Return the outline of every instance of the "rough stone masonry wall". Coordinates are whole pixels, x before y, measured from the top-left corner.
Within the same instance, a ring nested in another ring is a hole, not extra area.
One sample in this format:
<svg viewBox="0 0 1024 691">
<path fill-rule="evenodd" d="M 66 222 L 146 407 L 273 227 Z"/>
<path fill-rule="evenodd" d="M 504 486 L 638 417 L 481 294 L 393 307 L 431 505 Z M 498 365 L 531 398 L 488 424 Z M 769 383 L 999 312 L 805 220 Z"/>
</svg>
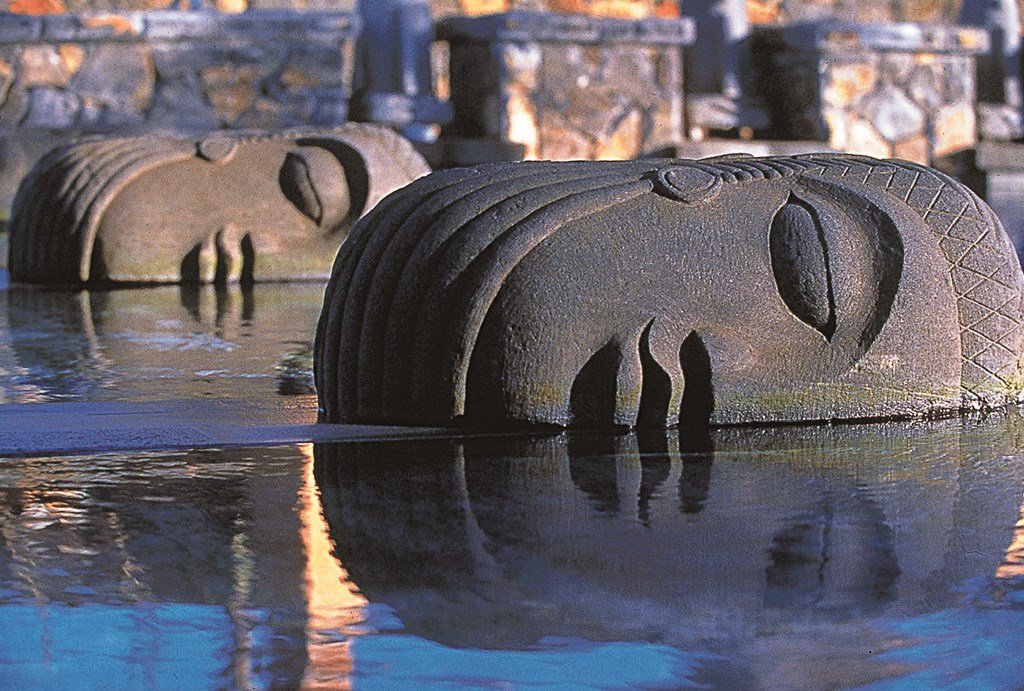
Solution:
<svg viewBox="0 0 1024 691">
<path fill-rule="evenodd" d="M 528 159 L 627 159 L 683 139 L 683 71 L 680 47 L 693 40 L 693 28 L 689 20 L 625 20 L 519 12 L 487 17 L 450 19 L 441 24 L 441 35 L 451 43 L 451 95 L 456 115 L 448 134 L 523 144 Z"/>
<path fill-rule="evenodd" d="M 758 82 L 771 110 L 775 136 L 823 141 L 838 150 L 880 157 L 896 157 L 927 164 L 974 146 L 977 142 L 974 56 L 987 49 L 987 35 L 975 29 L 904 24 L 870 25 L 814 23 L 755 31 L 755 63 L 761 67 Z"/>
<path fill-rule="evenodd" d="M 155 128 L 192 131 L 217 128 L 280 127 L 306 124 L 331 125 L 345 122 L 351 86 L 352 51 L 356 25 L 351 14 L 326 12 L 255 11 L 236 15 L 205 12 L 93 13 L 40 16 L 0 15 L 0 135 L 24 128 L 87 132 Z"/>
</svg>

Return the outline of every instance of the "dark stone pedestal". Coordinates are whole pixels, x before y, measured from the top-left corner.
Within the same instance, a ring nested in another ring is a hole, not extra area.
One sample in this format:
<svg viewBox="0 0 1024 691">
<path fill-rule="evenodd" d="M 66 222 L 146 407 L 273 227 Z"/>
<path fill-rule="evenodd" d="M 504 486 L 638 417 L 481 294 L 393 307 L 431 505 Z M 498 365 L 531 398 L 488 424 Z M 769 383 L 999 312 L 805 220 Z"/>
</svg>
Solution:
<svg viewBox="0 0 1024 691">
<path fill-rule="evenodd" d="M 758 82 L 771 111 L 774 133 L 781 138 L 821 140 L 838 150 L 883 158 L 894 157 L 929 164 L 959 151 L 970 149 L 977 143 L 975 56 L 988 50 L 988 34 L 982 30 L 961 27 L 909 24 L 860 24 L 833 22 L 812 22 L 754 30 L 754 64 L 760 72 Z"/>
<path fill-rule="evenodd" d="M 985 199 L 1001 220 L 1016 249 L 1018 258 L 1024 257 L 1024 143 L 994 142 L 983 142 L 977 147 L 976 166 L 981 171 L 983 192 Z"/>
</svg>

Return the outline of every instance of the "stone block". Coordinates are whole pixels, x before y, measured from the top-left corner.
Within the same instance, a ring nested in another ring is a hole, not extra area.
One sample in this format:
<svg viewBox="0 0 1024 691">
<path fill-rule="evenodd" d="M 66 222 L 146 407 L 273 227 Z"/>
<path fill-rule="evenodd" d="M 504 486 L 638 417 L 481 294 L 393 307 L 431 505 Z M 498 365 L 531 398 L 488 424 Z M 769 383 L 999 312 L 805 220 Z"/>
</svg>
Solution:
<svg viewBox="0 0 1024 691">
<path fill-rule="evenodd" d="M 235 127 L 243 129 L 252 129 L 273 130 L 294 127 L 312 121 L 313 117 L 314 104 L 308 97 L 297 103 L 293 100 L 284 100 L 279 97 L 271 98 L 257 97 L 246 111 L 240 115 L 234 123 Z"/>
<path fill-rule="evenodd" d="M 830 64 L 831 80 L 825 88 L 822 95 L 823 105 L 841 108 L 846 107 L 856 100 L 869 94 L 874 90 L 878 77 L 878 70 L 869 60 Z"/>
<path fill-rule="evenodd" d="M 27 88 L 37 86 L 52 86 L 59 87 L 66 86 L 70 79 L 70 74 L 56 47 L 48 45 L 34 45 L 25 47 L 16 66 L 22 85 Z"/>
<path fill-rule="evenodd" d="M 995 216 L 969 189 L 933 169 L 903 161 L 829 154 L 759 159 L 739 156 L 700 161 L 532 162 L 447 171 L 414 182 L 391 199 L 396 212 L 371 215 L 356 226 L 327 286 L 313 359 L 322 420 L 343 423 L 438 425 L 674 426 L 913 417 L 1010 405 L 1021 395 L 1020 357 L 1024 346 L 1024 277 L 1012 246 Z"/>
<path fill-rule="evenodd" d="M 978 140 L 975 119 L 964 112 L 975 105 L 974 61 L 977 55 L 987 49 L 987 34 L 976 29 L 935 25 L 901 24 L 860 24 L 820 21 L 799 23 L 780 28 L 758 28 L 753 35 L 762 95 L 770 107 L 776 135 L 786 138 L 818 138 L 844 150 L 880 156 L 894 156 L 897 148 L 914 154 L 915 160 L 933 162 L 958 150 L 971 147 Z M 927 137 L 927 158 L 919 158 L 920 134 Z"/>
<path fill-rule="evenodd" d="M 92 42 L 96 41 L 111 42 L 140 42 L 145 28 L 143 17 L 140 13 L 98 12 L 79 13 L 81 14 L 62 14 L 50 15 L 43 18 L 42 40 L 54 42 Z"/>
<path fill-rule="evenodd" d="M 199 132 L 217 129 L 220 125 L 220 120 L 211 105 L 202 95 L 202 89 L 197 78 L 186 78 L 159 81 L 155 91 L 152 103 L 147 115 L 148 120 L 155 128 L 184 132 L 195 131 Z"/>
<path fill-rule="evenodd" d="M 525 147 L 527 158 L 630 157 L 683 139 L 683 79 L 680 48 L 693 40 L 692 22 L 685 20 L 625 20 L 520 12 L 485 17 L 448 19 L 441 23 L 440 33 L 451 45 L 451 95 L 456 117 L 446 133 L 456 136 L 484 136 Z"/>
<path fill-rule="evenodd" d="M 323 11 L 300 12 L 278 10 L 249 12 L 242 18 L 211 11 L 83 12 L 41 17 L 0 16 L 0 129 L 7 131 L 25 127 L 93 133 L 122 127 L 200 131 L 256 121 L 273 121 L 273 126 L 309 124 L 338 124 L 346 118 L 352 79 L 352 46 L 358 23 L 350 13 Z M 284 99 L 271 108 L 274 98 Z"/>
<path fill-rule="evenodd" d="M 205 68 L 200 74 L 205 98 L 213 107 L 215 112 L 227 123 L 233 122 L 250 106 L 255 98 L 260 82 L 260 70 L 247 66 L 234 66 L 224 65 Z"/>
<path fill-rule="evenodd" d="M 109 44 L 95 47 L 86 56 L 72 81 L 72 88 L 76 93 L 108 105 L 140 112 L 149 107 L 155 84 L 155 72 L 149 52 L 145 46 L 137 44 Z M 112 79 L 110 75 L 117 75 L 117 79 Z"/>
<path fill-rule="evenodd" d="M 888 142 L 896 142 L 922 133 L 925 125 L 925 116 L 921 109 L 909 98 L 903 90 L 891 85 L 884 85 L 869 95 L 863 104 L 863 111 L 867 116 L 876 132 Z"/>
<path fill-rule="evenodd" d="M 33 128 L 46 128 L 65 129 L 73 127 L 76 123 L 81 104 L 78 98 L 74 94 L 49 87 L 40 87 L 27 90 L 27 112 L 21 124 L 26 127 Z"/>
<path fill-rule="evenodd" d="M 835 148 L 848 152 L 880 158 L 885 158 L 893 154 L 893 148 L 891 142 L 882 137 L 871 122 L 853 117 L 846 117 L 843 123 L 845 138 L 843 142 L 836 140 L 830 140 L 830 144 Z"/>
<path fill-rule="evenodd" d="M 332 45 L 306 45 L 293 48 L 288 56 L 283 68 L 277 78 L 284 87 L 333 87 L 337 89 L 346 89 L 352 82 L 346 78 L 347 64 L 346 55 Z M 278 62 L 278 60 L 270 61 L 264 58 L 262 63 Z"/>
<path fill-rule="evenodd" d="M 977 144 L 976 118 L 975 109 L 972 103 L 946 105 L 934 116 L 932 150 L 934 156 L 939 157 L 972 148 Z"/>
<path fill-rule="evenodd" d="M 14 14 L 1 14 L 0 19 L 0 43 L 30 43 L 38 41 L 41 37 L 42 29 L 42 19 L 39 17 Z"/>
<path fill-rule="evenodd" d="M 126 138 L 89 138 L 52 150 L 28 173 L 14 201 L 9 225 L 12 280 L 41 283 L 107 285 L 111 283 L 242 282 L 265 280 L 324 280 L 328 275 L 332 258 L 354 222 L 388 193 L 430 171 L 423 159 L 408 142 L 387 129 L 366 124 L 327 129 L 306 128 L 273 132 L 215 133 L 199 139 L 150 136 Z"/>
<path fill-rule="evenodd" d="M 186 41 L 200 39 L 208 39 L 220 36 L 220 30 L 222 15 L 216 12 L 182 12 L 170 11 L 162 12 L 158 11 L 145 14 L 144 22 L 144 35 L 148 41 Z"/>
<path fill-rule="evenodd" d="M 0 130 L 7 131 L 17 129 L 23 123 L 28 112 L 29 104 L 29 93 L 24 89 L 13 86 L 8 88 L 4 94 L 4 99 L 0 111 Z"/>
</svg>

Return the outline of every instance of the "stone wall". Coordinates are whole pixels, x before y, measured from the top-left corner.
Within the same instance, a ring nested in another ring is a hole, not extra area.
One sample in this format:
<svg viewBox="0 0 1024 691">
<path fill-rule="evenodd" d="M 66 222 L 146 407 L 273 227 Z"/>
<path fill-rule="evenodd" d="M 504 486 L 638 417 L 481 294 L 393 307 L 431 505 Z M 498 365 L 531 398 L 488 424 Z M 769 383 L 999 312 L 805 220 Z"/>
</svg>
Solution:
<svg viewBox="0 0 1024 691">
<path fill-rule="evenodd" d="M 352 50 L 357 23 L 349 13 L 254 11 L 236 15 L 208 12 L 89 13 L 42 16 L 0 15 L 0 135 L 18 129 L 44 129 L 83 132 L 122 131 L 126 128 L 158 128 L 192 131 L 217 128 L 280 127 L 306 124 L 327 125 L 345 123 L 351 86 Z"/>
<path fill-rule="evenodd" d="M 978 140 L 975 113 L 975 55 L 988 50 L 988 34 L 974 29 L 906 24 L 852 24 L 830 22 L 794 24 L 781 28 L 761 28 L 753 34 L 755 61 L 761 71 L 757 80 L 771 111 L 774 135 L 784 138 L 826 141 L 834 149 L 880 157 L 897 157 L 923 163 L 935 163 L 938 159 L 973 147 Z"/>
<path fill-rule="evenodd" d="M 19 14 L 38 15 L 69 13 L 81 13 L 101 11 L 126 12 L 161 10 L 189 10 L 214 9 L 224 12 L 240 12 L 252 9 L 266 9 L 314 11 L 351 12 L 355 7 L 355 0 L 1 0 L 0 9 Z"/>
<path fill-rule="evenodd" d="M 694 39 L 690 20 L 643 20 L 599 19 L 577 16 L 518 12 L 476 18 L 452 18 L 441 23 L 441 36 L 450 42 L 451 66 L 450 90 L 456 118 L 447 131 L 449 135 L 522 144 L 529 159 L 624 159 L 677 142 L 684 137 L 681 47 Z"/>
<path fill-rule="evenodd" d="M 954 22 L 962 0 L 746 0 L 748 11 L 752 22 L 761 23 L 791 22 L 828 19 L 858 22 Z"/>
</svg>

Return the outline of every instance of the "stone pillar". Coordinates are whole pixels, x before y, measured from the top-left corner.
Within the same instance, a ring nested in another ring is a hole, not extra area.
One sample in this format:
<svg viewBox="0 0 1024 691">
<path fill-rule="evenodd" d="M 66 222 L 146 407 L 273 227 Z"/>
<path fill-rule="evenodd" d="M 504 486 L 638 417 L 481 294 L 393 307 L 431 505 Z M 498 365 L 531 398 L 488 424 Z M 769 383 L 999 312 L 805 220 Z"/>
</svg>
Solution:
<svg viewBox="0 0 1024 691">
<path fill-rule="evenodd" d="M 739 129 L 751 131 L 763 129 L 769 125 L 766 113 L 750 95 L 756 90 L 752 89 L 749 55 L 749 21 L 744 0 L 694 0 L 686 2 L 685 7 L 689 17 L 693 19 L 698 40 L 688 45 L 685 51 L 686 66 L 687 118 L 691 137 L 702 139 L 707 132 Z"/>
<path fill-rule="evenodd" d="M 627 20 L 522 12 L 474 18 L 450 18 L 441 23 L 439 35 L 451 44 L 451 96 L 456 116 L 446 135 L 513 143 L 524 145 L 527 159 L 625 159 L 678 142 L 684 138 L 683 47 L 695 40 L 692 20 Z"/>
<path fill-rule="evenodd" d="M 999 218 L 1011 239 L 1017 252 L 1018 258 L 1024 260 L 1024 188 L 1024 144 L 1009 142 L 981 142 L 977 148 L 976 165 L 982 176 L 982 189 L 978 190 Z"/>
<path fill-rule="evenodd" d="M 991 50 L 977 59 L 979 135 L 984 139 L 1004 140 L 1019 139 L 1024 135 L 1024 123 L 1022 119 L 1020 18 L 1016 0 L 964 0 L 958 19 L 961 24 L 978 27 L 990 33 Z"/>
<path fill-rule="evenodd" d="M 412 141 L 428 142 L 437 138 L 439 126 L 451 120 L 451 109 L 448 103 L 439 100 L 435 97 L 432 83 L 431 46 L 433 31 L 429 2 L 425 0 L 359 0 L 359 11 L 363 26 L 358 42 L 355 94 L 353 100 L 353 119 L 394 126 Z"/>
<path fill-rule="evenodd" d="M 811 22 L 755 30 L 755 64 L 762 93 L 770 108 L 775 134 L 781 138 L 820 140 L 841 151 L 934 164 L 939 159 L 974 147 L 977 142 L 975 56 L 988 50 L 988 35 L 977 29 L 936 25 Z"/>
</svg>

